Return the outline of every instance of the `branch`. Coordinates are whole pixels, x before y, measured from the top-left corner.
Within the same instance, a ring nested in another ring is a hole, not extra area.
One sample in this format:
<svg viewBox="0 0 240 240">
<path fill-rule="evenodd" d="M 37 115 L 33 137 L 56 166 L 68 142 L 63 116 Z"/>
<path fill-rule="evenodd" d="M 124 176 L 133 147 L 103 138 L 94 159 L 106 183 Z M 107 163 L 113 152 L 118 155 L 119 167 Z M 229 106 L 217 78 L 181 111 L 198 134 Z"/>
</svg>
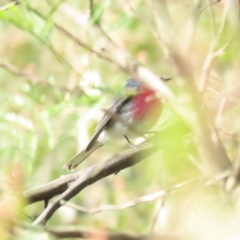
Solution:
<svg viewBox="0 0 240 240">
<path fill-rule="evenodd" d="M 97 50 L 94 49 L 81 39 L 77 37 L 65 28 L 54 22 L 54 27 L 60 32 L 81 47 L 94 54 L 98 57 L 104 60 L 112 63 L 118 67 L 132 76 L 142 81 L 153 89 L 158 91 L 167 98 L 172 100 L 173 102 L 176 101 L 174 95 L 163 82 L 164 81 L 159 81 L 159 76 L 154 73 L 150 70 L 137 62 L 132 55 L 127 52 L 116 47 L 113 43 L 108 41 L 104 46 Z M 27 7 L 38 16 L 43 19 L 48 19 L 37 10 L 29 6 Z"/>
<path fill-rule="evenodd" d="M 153 146 L 153 144 L 147 145 L 143 144 L 146 146 L 136 149 L 131 149 L 124 152 L 124 154 L 117 156 L 106 161 L 93 166 L 73 175 L 73 180 L 77 180 L 73 184 L 51 203 L 47 207 L 42 213 L 35 221 L 32 225 L 37 225 L 41 223 L 46 223 L 58 208 L 61 207 L 61 200 L 67 201 L 73 197 L 86 187 L 103 178 L 112 174 L 118 173 L 120 171 L 126 168 L 134 165 L 141 161 L 155 152 L 159 149 L 157 146 Z M 50 194 L 46 194 L 43 187 L 42 190 L 42 196 L 44 195 L 48 199 L 56 194 L 55 189 L 59 192 L 59 188 L 58 181 L 56 179 L 52 186 L 53 188 Z M 34 197 L 39 199 L 38 191 L 35 188 L 34 191 L 22 193 L 25 198 L 30 200 Z M 61 182 L 66 188 L 72 176 L 68 176 L 68 181 Z"/>
<path fill-rule="evenodd" d="M 69 186 L 69 184 L 81 178 L 85 187 L 105 177 L 120 171 L 126 168 L 134 165 L 143 160 L 148 156 L 153 153 L 157 151 L 158 149 L 151 147 L 147 147 L 144 149 L 140 149 L 138 148 L 125 151 L 122 155 L 113 157 L 108 160 L 95 165 L 81 171 L 63 176 L 59 178 L 44 185 L 23 192 L 23 197 L 26 201 L 28 205 L 39 201 L 48 200 L 59 194 L 63 193 Z"/>
<path fill-rule="evenodd" d="M 31 74 L 25 70 L 21 70 L 15 66 L 7 63 L 0 62 L 0 68 L 4 69 L 9 72 L 18 76 L 22 77 L 26 79 L 31 83 L 35 85 L 38 85 L 46 87 L 46 86 L 50 86 L 52 84 L 49 84 L 47 80 L 41 77 Z M 53 87 L 57 87 L 61 90 L 65 92 L 72 92 L 71 90 L 66 87 L 62 86 L 57 86 L 57 85 Z"/>
<path fill-rule="evenodd" d="M 25 201 L 25 205 L 27 205 L 35 203 L 41 201 L 49 200 L 55 196 L 60 194 L 65 191 L 68 187 L 70 183 L 77 180 L 87 169 L 78 172 L 62 176 L 50 182 L 45 184 L 23 192 L 22 196 Z"/>
<path fill-rule="evenodd" d="M 93 49 L 85 42 L 61 26 L 55 24 L 54 26 L 70 39 L 82 47 L 100 57 L 111 62 L 128 73 L 132 76 L 142 81 L 168 99 L 172 104 L 178 102 L 175 95 L 166 86 L 163 81 L 159 81 L 159 77 L 149 69 L 140 64 L 127 52 L 118 48 L 109 42 L 103 47 L 97 50 Z M 233 168 L 227 156 L 226 151 L 217 135 L 217 132 L 209 127 L 209 123 L 204 118 L 205 113 L 199 103 L 201 102 L 200 94 L 193 84 L 190 82 L 190 91 L 189 96 L 192 100 L 195 111 L 197 126 L 193 126 L 200 138 L 199 150 L 204 157 L 205 162 L 209 169 L 209 173 L 220 173 L 227 169 Z M 170 58 L 179 71 L 180 75 L 185 79 L 195 79 L 194 75 L 188 62 L 184 62 L 183 59 L 189 59 L 183 55 L 180 49 L 166 42 L 166 46 L 170 49 L 175 50 L 170 54 Z M 175 111 L 179 113 L 186 121 L 190 120 L 185 116 L 179 107 L 174 104 L 173 107 Z M 225 19 L 227 15 L 227 11 L 226 10 L 218 35 L 220 37 L 225 24 Z M 211 141 L 214 134 L 217 138 L 216 142 Z M 218 40 L 214 41 L 218 43 Z"/>
<path fill-rule="evenodd" d="M 12 0 L 14 1 L 10 1 L 12 2 L 0 7 L 0 13 L 2 11 L 6 11 L 10 8 L 19 4 L 19 1 L 15 0 Z"/>
<path fill-rule="evenodd" d="M 174 186 L 167 190 L 161 190 L 154 193 L 143 196 L 119 205 L 109 205 L 103 206 L 105 205 L 96 208 L 90 209 L 84 208 L 86 207 L 79 206 L 75 204 L 67 202 L 63 200 L 62 199 L 61 204 L 69 207 L 78 211 L 90 214 L 96 214 L 102 212 L 109 211 L 113 211 L 126 209 L 137 205 L 143 203 L 151 202 L 155 201 L 160 198 L 164 197 L 166 194 L 171 192 L 175 190 L 189 185 L 200 180 L 201 179 L 194 179 L 189 181 L 178 184 Z"/>
<path fill-rule="evenodd" d="M 55 196 L 60 194 L 64 192 L 68 188 L 69 184 L 75 181 L 88 172 L 95 171 L 95 174 L 99 174 L 96 177 L 95 181 L 97 181 L 104 177 L 100 174 L 106 174 L 105 176 L 107 176 L 120 171 L 126 168 L 134 165 L 143 160 L 148 156 L 154 153 L 160 149 L 160 147 L 153 147 L 149 146 L 144 149 L 139 148 L 147 142 L 158 142 L 160 138 L 163 138 L 169 134 L 169 132 L 175 131 L 175 138 L 179 137 L 182 139 L 185 134 L 189 132 L 189 128 L 183 127 L 176 129 L 178 122 L 172 125 L 159 132 L 155 132 L 155 135 L 144 142 L 136 146 L 136 148 L 125 151 L 119 156 L 115 156 L 104 162 L 101 162 L 95 165 L 83 170 L 77 172 L 62 176 L 55 180 L 35 188 L 23 192 L 22 196 L 25 201 L 26 205 L 41 201 L 49 200 Z M 164 142 L 161 142 L 161 148 L 164 147 Z M 97 169 L 100 173 L 96 173 Z M 137 159 L 132 159 L 137 156 Z M 87 184 L 90 185 L 91 183 Z"/>
<path fill-rule="evenodd" d="M 211 2 L 205 6 L 201 9 L 200 8 L 199 15 L 205 10 L 205 9 L 214 4 L 217 3 L 221 2 L 221 0 L 218 0 Z"/>
<path fill-rule="evenodd" d="M 75 238 L 94 239 L 98 239 L 119 240 L 158 240 L 156 239 L 165 240 L 179 240 L 184 238 L 178 234 L 159 233 L 155 233 L 151 232 L 152 233 L 138 234 L 140 235 L 135 234 L 118 232 L 111 233 L 106 231 L 85 230 L 81 230 L 78 228 L 66 228 L 64 225 L 63 227 L 53 228 L 55 229 L 50 229 L 46 228 L 47 232 L 58 238 Z"/>
<path fill-rule="evenodd" d="M 205 59 L 204 63 L 202 67 L 201 75 L 199 81 L 200 84 L 199 85 L 200 91 L 203 91 L 205 88 L 211 69 L 214 58 L 215 58 L 219 55 L 217 54 L 218 50 L 216 50 L 216 49 L 218 45 L 227 21 L 227 17 L 229 13 L 229 9 L 227 7 L 224 12 L 218 32 L 212 41 L 207 55 Z M 230 41 L 222 48 L 222 53 L 229 45 Z"/>
<path fill-rule="evenodd" d="M 181 183 L 177 184 L 174 186 L 166 190 L 161 190 L 151 194 L 146 195 L 124 203 L 123 204 L 115 205 L 103 205 L 99 207 L 88 209 L 86 207 L 80 206 L 76 204 L 68 202 L 64 200 L 61 200 L 61 204 L 80 212 L 90 214 L 95 214 L 107 211 L 114 211 L 121 210 L 136 206 L 136 205 L 149 202 L 152 202 L 164 197 L 167 194 L 171 192 L 197 182 L 201 182 L 204 180 L 201 178 L 197 178 Z M 213 179 L 209 180 L 205 180 L 202 185 L 204 187 L 208 187 L 227 178 L 234 175 L 231 171 L 226 171 L 214 177 Z"/>
<path fill-rule="evenodd" d="M 22 197 L 26 205 L 34 203 L 40 201 L 45 201 L 50 199 L 59 194 L 63 194 L 54 201 L 55 202 L 50 203 L 34 224 L 38 224 L 41 222 L 46 222 L 59 207 L 61 207 L 61 200 L 67 201 L 78 193 L 84 188 L 105 177 L 118 172 L 124 169 L 132 166 L 140 162 L 146 158 L 160 149 L 160 144 L 154 146 L 152 142 L 156 140 L 155 142 L 159 143 L 159 137 L 163 137 L 167 132 L 173 128 L 175 129 L 175 137 L 182 137 L 190 129 L 181 127 L 181 128 L 176 130 L 175 127 L 177 125 L 173 125 L 156 134 L 152 137 L 140 144 L 136 148 L 124 151 L 121 155 L 113 157 L 106 161 L 93 166 L 81 171 L 63 176 L 53 181 L 46 184 L 24 192 L 22 193 Z M 161 141 L 161 147 L 164 147 L 163 144 Z M 69 188 L 70 183 L 74 183 L 70 186 Z"/>
<path fill-rule="evenodd" d="M 211 118 L 214 119 L 217 117 L 217 114 L 222 101 L 224 100 L 224 104 L 221 111 L 222 115 L 236 106 L 240 104 L 240 85 L 235 85 L 234 88 L 229 91 L 225 93 L 220 97 L 211 103 L 209 105 L 209 113 Z"/>
<path fill-rule="evenodd" d="M 44 231 L 58 238 L 58 239 L 69 238 L 93 239 L 122 240 L 182 240 L 187 238 L 185 237 L 190 237 L 190 234 L 186 232 L 182 233 L 178 232 L 173 232 L 169 233 L 165 231 L 161 231 L 161 233 L 157 232 L 150 231 L 145 233 L 137 234 L 126 232 L 116 232 L 112 230 L 103 230 L 83 229 L 82 227 L 70 226 L 66 227 L 66 226 L 51 227 L 33 226 L 23 223 L 14 222 L 19 228 L 24 229 L 31 230 L 35 232 L 42 232 Z"/>
<path fill-rule="evenodd" d="M 138 63 L 129 53 L 122 50 L 117 47 L 110 42 L 103 47 L 99 50 L 95 50 L 90 47 L 80 39 L 75 36 L 67 30 L 61 26 L 55 23 L 55 27 L 62 33 L 78 45 L 84 48 L 97 56 L 102 59 L 112 63 L 116 65 L 121 69 L 128 73 L 132 76 L 144 82 L 152 88 L 158 91 L 168 98 L 173 100 L 174 96 L 172 92 L 167 88 L 163 81 L 159 81 L 159 77 L 150 70 Z"/>
<path fill-rule="evenodd" d="M 199 152 L 201 155 L 209 175 L 218 174 L 227 170 L 232 170 L 232 164 L 228 156 L 225 148 L 222 143 L 216 130 L 212 124 L 206 116 L 208 116 L 205 107 L 203 107 L 200 93 L 194 82 L 195 77 L 191 67 L 190 66 L 189 61 L 183 59 L 187 59 L 185 55 L 181 50 L 176 48 L 174 52 L 170 56 L 178 70 L 179 74 L 182 78 L 186 85 L 186 91 L 188 95 L 191 100 L 192 109 L 194 109 L 193 113 L 194 121 L 189 120 L 189 115 L 180 114 L 184 119 L 190 123 L 192 128 L 196 134 L 198 141 L 197 145 Z"/>
</svg>

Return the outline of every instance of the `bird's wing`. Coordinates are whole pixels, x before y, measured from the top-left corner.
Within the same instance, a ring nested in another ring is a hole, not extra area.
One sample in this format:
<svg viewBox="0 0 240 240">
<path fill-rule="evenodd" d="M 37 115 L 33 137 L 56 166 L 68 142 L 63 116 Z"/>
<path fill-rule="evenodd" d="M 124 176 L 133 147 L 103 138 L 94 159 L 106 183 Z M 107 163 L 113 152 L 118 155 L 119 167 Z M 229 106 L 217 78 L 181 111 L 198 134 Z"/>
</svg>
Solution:
<svg viewBox="0 0 240 240">
<path fill-rule="evenodd" d="M 92 147 L 96 141 L 106 125 L 110 120 L 114 114 L 118 112 L 119 110 L 131 97 L 127 96 L 129 97 L 115 97 L 112 101 L 109 108 L 108 107 L 107 111 L 102 118 L 98 124 L 94 132 L 92 137 L 89 142 L 86 148 L 85 147 L 85 152 L 88 152 Z"/>
</svg>

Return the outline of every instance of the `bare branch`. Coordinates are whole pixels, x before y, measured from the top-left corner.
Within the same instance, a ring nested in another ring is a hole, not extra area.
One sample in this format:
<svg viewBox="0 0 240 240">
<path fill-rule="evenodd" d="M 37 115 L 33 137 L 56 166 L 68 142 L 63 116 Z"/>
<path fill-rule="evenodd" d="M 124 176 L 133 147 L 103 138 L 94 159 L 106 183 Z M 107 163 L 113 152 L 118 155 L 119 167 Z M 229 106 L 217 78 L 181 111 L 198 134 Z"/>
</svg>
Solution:
<svg viewBox="0 0 240 240">
<path fill-rule="evenodd" d="M 148 156 L 159 150 L 161 148 L 158 146 L 154 147 L 152 146 L 145 146 L 146 142 L 147 144 L 155 141 L 172 129 L 177 125 L 173 125 L 160 132 L 155 132 L 155 135 L 144 142 L 138 145 L 133 149 L 128 150 L 124 151 L 121 155 L 112 157 L 108 160 L 99 163 L 86 169 L 77 172 L 62 176 L 55 180 L 30 190 L 24 191 L 22 195 L 24 200 L 25 200 L 26 204 L 31 204 L 40 201 L 53 198 L 53 197 L 62 193 L 68 188 L 70 184 L 86 174 L 88 172 L 93 171 L 93 175 L 89 175 L 89 178 L 94 176 L 96 179 L 91 179 L 85 180 L 86 186 L 91 184 L 95 181 L 97 181 L 107 176 L 120 171 L 126 168 L 134 165 L 143 160 Z M 175 137 L 181 137 L 189 131 L 189 129 L 180 128 L 178 132 L 175 132 Z M 140 147 L 145 145 L 144 150 Z M 158 143 L 161 144 L 165 143 Z"/>
<path fill-rule="evenodd" d="M 127 72 L 132 76 L 144 82 L 152 88 L 162 93 L 165 97 L 173 100 L 174 96 L 170 90 L 166 86 L 163 82 L 164 78 L 163 77 L 163 81 L 159 81 L 159 77 L 151 71 L 138 63 L 130 54 L 120 49 L 114 45 L 110 43 L 106 45 L 100 50 L 95 50 L 90 47 L 85 43 L 65 29 L 57 24 L 55 24 L 55 27 L 66 36 L 68 37 L 77 44 L 92 53 L 99 57 L 116 65 L 121 69 Z"/>
<path fill-rule="evenodd" d="M 218 44 L 221 37 L 226 24 L 228 13 L 229 15 L 229 10 L 226 6 L 221 22 L 221 24 L 218 30 L 217 36 L 215 36 L 210 45 L 210 47 L 208 53 L 206 57 L 203 65 L 199 82 L 200 84 L 199 89 L 200 87 L 200 91 L 203 91 L 205 88 L 206 83 L 208 79 L 211 69 L 214 58 L 215 58 L 218 56 L 219 52 L 220 51 L 216 50 Z M 228 41 L 226 45 L 225 45 L 221 48 L 221 52 L 223 52 L 228 46 L 231 41 L 232 40 Z"/>
<path fill-rule="evenodd" d="M 154 151 L 153 145 L 149 147 L 141 149 L 127 151 L 124 155 L 119 156 L 109 160 L 103 163 L 98 164 L 85 170 L 73 184 L 55 200 L 51 203 L 48 206 L 42 213 L 35 221 L 32 225 L 37 225 L 41 223 L 46 223 L 58 208 L 61 207 L 60 200 L 69 200 L 77 194 L 83 189 L 87 186 L 105 177 L 120 171 L 123 169 L 134 165 L 153 153 Z M 155 151 L 157 150 L 155 147 Z"/>
<path fill-rule="evenodd" d="M 140 64 L 127 52 L 117 47 L 112 42 L 108 42 L 105 46 L 101 47 L 101 49 L 96 50 L 91 47 L 86 43 L 55 22 L 54 25 L 59 31 L 78 45 L 99 57 L 104 60 L 110 62 L 114 64 L 124 71 L 128 72 L 132 76 L 142 81 L 152 88 L 160 92 L 164 96 L 169 99 L 170 99 L 174 102 L 175 101 L 174 95 L 166 86 L 163 82 L 164 78 L 163 77 L 163 81 L 159 81 L 159 77 L 150 70 Z M 34 9 L 29 6 L 29 9 L 40 17 L 46 20 L 46 17 L 41 14 L 38 10 Z"/>
<path fill-rule="evenodd" d="M 98 231 L 90 230 L 82 230 L 78 228 L 74 227 L 75 228 L 67 228 L 64 226 L 56 228 L 46 228 L 46 231 L 53 235 L 54 236 L 60 239 L 63 238 L 75 238 L 98 239 L 119 240 L 171 240 L 176 240 L 185 239 L 180 234 L 168 233 L 156 233 L 152 232 L 138 235 L 136 234 L 117 232 Z"/>
<path fill-rule="evenodd" d="M 83 213 L 94 214 L 95 214 L 108 211 L 116 211 L 125 209 L 136 206 L 136 205 L 144 203 L 152 202 L 157 200 L 160 198 L 164 197 L 165 195 L 178 189 L 180 189 L 189 185 L 204 180 L 201 178 L 196 178 L 198 179 L 194 179 L 181 183 L 177 184 L 174 186 L 166 190 L 161 190 L 157 192 L 140 197 L 122 204 L 116 205 L 104 205 L 96 208 L 90 209 L 88 209 L 82 206 L 77 205 L 73 203 L 68 202 L 64 200 L 60 201 L 61 205 L 64 205 L 69 207 L 75 210 Z M 210 180 L 206 180 L 203 184 L 204 188 L 212 185 L 230 176 L 231 176 L 231 172 L 227 171 L 221 174 L 216 176 L 215 178 Z"/>
<path fill-rule="evenodd" d="M 194 129 L 198 139 L 197 145 L 200 153 L 210 175 L 215 173 L 219 174 L 227 169 L 231 170 L 232 166 L 225 149 L 220 139 L 216 130 L 213 126 L 211 121 L 206 117 L 208 113 L 201 103 L 202 101 L 199 90 L 197 88 L 194 83 L 194 75 L 192 71 L 188 61 L 184 61 L 184 59 L 187 59 L 181 51 L 180 49 L 176 49 L 176 51 L 170 56 L 178 69 L 179 73 L 187 84 L 189 89 L 188 94 L 191 100 L 194 111 L 192 112 L 194 120 L 189 124 L 192 124 L 192 128 Z M 185 116 L 182 114 L 183 118 Z"/>
<path fill-rule="evenodd" d="M 151 143 L 155 139 L 159 139 L 159 136 L 161 136 L 162 132 L 157 133 L 152 137 L 143 143 L 139 144 L 139 147 L 125 151 L 120 155 L 112 158 L 106 161 L 93 166 L 79 172 L 63 176 L 56 180 L 42 186 L 26 191 L 22 194 L 23 198 L 30 204 L 38 201 L 48 200 L 57 195 L 62 193 L 63 194 L 51 203 L 49 203 L 47 207 L 39 217 L 34 223 L 34 225 L 46 222 L 59 207 L 61 207 L 61 200 L 67 201 L 77 194 L 84 188 L 105 177 L 120 171 L 128 167 L 132 166 L 136 164 L 160 149 L 161 149 L 159 143 L 156 146 Z M 183 135 L 182 130 L 175 135 Z"/>
<path fill-rule="evenodd" d="M 68 188 L 69 184 L 75 181 L 85 175 L 85 182 L 86 186 L 107 176 L 113 174 L 133 165 L 134 165 L 138 162 L 142 161 L 145 157 L 140 155 L 140 153 L 147 154 L 151 147 L 149 147 L 144 150 L 136 148 L 133 152 L 132 148 L 129 154 L 129 149 L 121 155 L 110 159 L 78 172 L 66 175 L 46 184 L 27 191 L 23 192 L 23 198 L 26 199 L 27 204 L 31 204 L 40 201 L 44 201 L 44 200 L 53 198 L 53 197 L 62 193 Z M 137 161 L 133 159 L 136 155 L 138 156 Z M 157 151 L 157 149 L 153 149 L 153 153 Z M 87 172 L 89 175 L 86 176 Z M 90 174 L 92 171 L 92 176 Z"/>
<path fill-rule="evenodd" d="M 45 79 L 36 75 L 31 74 L 25 70 L 21 70 L 17 68 L 17 67 L 10 64 L 5 63 L 1 62 L 3 63 L 0 62 L 0 68 L 4 69 L 7 71 L 24 78 L 28 80 L 31 83 L 35 85 L 46 86 L 51 86 L 48 81 L 48 80 Z M 71 90 L 66 87 L 57 85 L 53 87 L 56 87 L 63 91 L 67 92 L 71 92 Z"/>
<path fill-rule="evenodd" d="M 161 198 L 166 195 L 166 194 L 178 189 L 189 185 L 197 181 L 199 181 L 199 179 L 195 179 L 182 183 L 176 185 L 167 190 L 161 190 L 157 192 L 147 195 L 140 197 L 122 204 L 116 205 L 111 205 L 101 206 L 96 208 L 90 209 L 85 208 L 72 203 L 67 202 L 63 200 L 62 199 L 61 204 L 69 207 L 81 212 L 83 212 L 91 214 L 96 214 L 102 212 L 109 211 L 113 211 L 125 209 L 135 206 L 139 204 L 156 201 L 157 199 Z"/>
<path fill-rule="evenodd" d="M 228 111 L 229 111 L 234 107 L 240 104 L 240 86 L 235 86 L 234 88 L 229 91 L 225 93 L 217 99 L 211 103 L 208 107 L 209 107 L 209 113 L 211 118 L 214 119 L 218 116 L 219 109 L 222 104 L 221 110 L 221 113 L 222 115 Z M 224 105 L 222 105 L 223 101 L 224 101 Z"/>
<path fill-rule="evenodd" d="M 0 6 L 0 11 L 5 11 L 14 6 L 18 5 L 19 3 L 20 2 L 16 0 L 12 0 L 14 1 L 11 1 L 11 3 L 9 3 L 1 7 Z"/>
<path fill-rule="evenodd" d="M 199 12 L 200 15 L 205 9 L 214 4 L 217 3 L 221 2 L 221 0 L 218 0 L 214 1 L 208 4 L 202 8 Z"/>
<path fill-rule="evenodd" d="M 150 231 L 145 233 L 137 234 L 132 233 L 128 232 L 116 232 L 112 230 L 100 230 L 86 229 L 79 226 L 67 226 L 50 227 L 34 226 L 27 224 L 14 222 L 20 228 L 42 232 L 44 231 L 58 238 L 58 239 L 69 238 L 93 239 L 97 239 L 118 240 L 171 240 L 182 240 L 187 238 L 185 237 L 190 237 L 190 234 L 186 232 L 184 233 L 175 232 L 171 231 L 171 233 L 164 231 L 158 232 Z"/>
</svg>

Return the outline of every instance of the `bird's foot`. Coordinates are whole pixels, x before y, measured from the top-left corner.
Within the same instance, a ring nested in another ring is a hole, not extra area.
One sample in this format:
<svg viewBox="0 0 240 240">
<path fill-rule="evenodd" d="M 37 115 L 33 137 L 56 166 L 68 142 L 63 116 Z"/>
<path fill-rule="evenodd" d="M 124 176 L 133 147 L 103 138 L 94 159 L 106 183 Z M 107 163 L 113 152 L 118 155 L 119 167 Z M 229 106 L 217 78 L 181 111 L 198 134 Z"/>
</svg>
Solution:
<svg viewBox="0 0 240 240">
<path fill-rule="evenodd" d="M 132 148 L 136 148 L 138 146 L 132 143 L 130 143 L 130 147 Z"/>
<path fill-rule="evenodd" d="M 127 142 L 131 145 L 129 146 L 133 148 L 134 146 L 134 148 L 137 147 L 137 146 L 132 143 L 127 136 L 124 136 L 127 141 Z"/>
</svg>

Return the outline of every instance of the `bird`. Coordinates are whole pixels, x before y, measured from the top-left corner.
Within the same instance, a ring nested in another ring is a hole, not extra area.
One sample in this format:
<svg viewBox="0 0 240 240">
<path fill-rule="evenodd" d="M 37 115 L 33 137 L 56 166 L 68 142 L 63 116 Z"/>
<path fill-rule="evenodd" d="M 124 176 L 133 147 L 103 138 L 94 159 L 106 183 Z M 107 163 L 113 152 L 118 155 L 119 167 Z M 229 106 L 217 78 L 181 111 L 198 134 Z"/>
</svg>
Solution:
<svg viewBox="0 0 240 240">
<path fill-rule="evenodd" d="M 161 114 L 163 105 L 161 99 L 157 97 L 156 92 L 147 86 L 142 82 L 134 78 L 129 78 L 125 83 L 124 88 L 125 92 L 125 96 L 118 96 L 113 98 L 108 108 L 102 118 L 99 122 L 90 140 L 85 148 L 70 159 L 62 168 L 72 171 L 82 162 L 98 148 L 115 139 L 123 136 L 131 145 L 133 145 L 129 139 L 129 136 L 134 136 L 146 133 L 148 130 L 156 124 Z M 167 78 L 163 81 L 167 81 L 171 78 Z"/>
</svg>

